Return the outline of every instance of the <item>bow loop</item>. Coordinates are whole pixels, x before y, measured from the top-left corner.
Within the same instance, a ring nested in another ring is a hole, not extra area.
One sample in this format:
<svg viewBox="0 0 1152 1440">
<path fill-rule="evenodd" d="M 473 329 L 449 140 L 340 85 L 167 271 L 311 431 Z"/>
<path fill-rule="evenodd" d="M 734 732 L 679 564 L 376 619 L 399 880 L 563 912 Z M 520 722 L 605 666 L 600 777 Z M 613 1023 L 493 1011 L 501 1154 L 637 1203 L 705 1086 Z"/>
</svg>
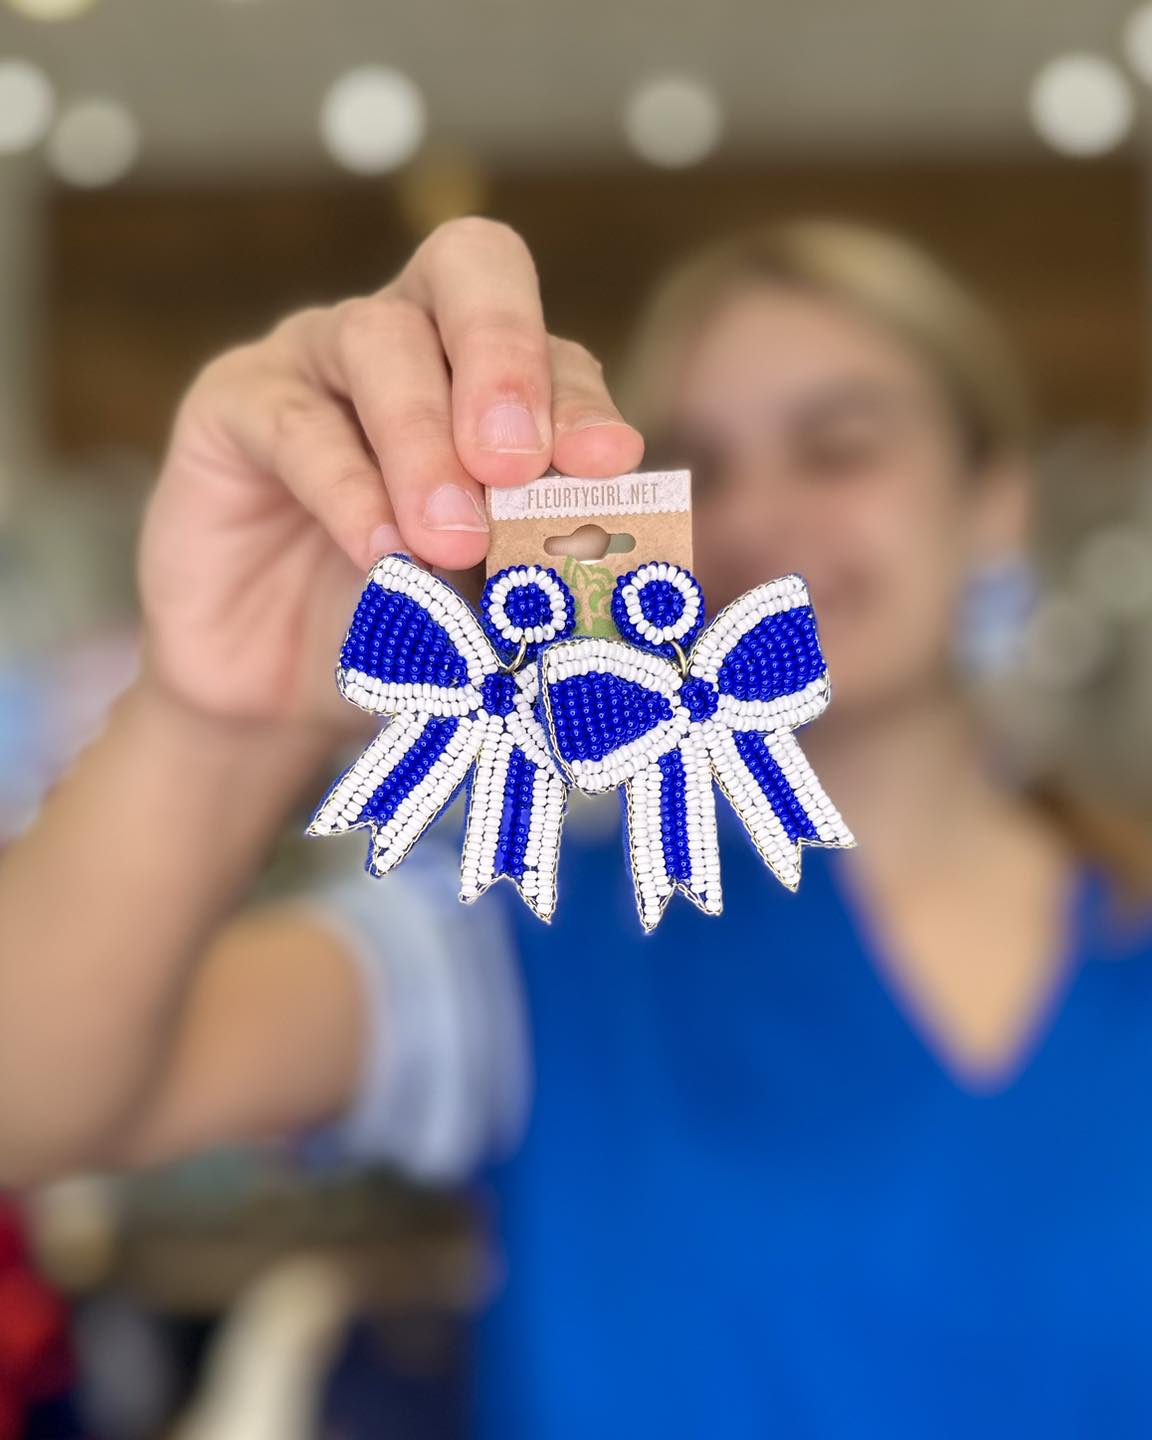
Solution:
<svg viewBox="0 0 1152 1440">
<path fill-rule="evenodd" d="M 827 669 L 807 588 L 800 576 L 788 575 L 753 589 L 722 611 L 698 640 L 690 657 L 689 676 L 715 689 L 717 717 L 731 729 L 767 731 L 792 728 L 813 719 L 826 707 L 830 694 Z"/>
<path fill-rule="evenodd" d="M 556 762 L 564 775 L 583 790 L 593 793 L 611 790 L 675 747 L 687 730 L 691 719 L 680 699 L 681 678 L 676 668 L 665 660 L 619 641 L 596 638 L 581 638 L 550 646 L 540 659 L 540 687 L 549 739 Z"/>
<path fill-rule="evenodd" d="M 466 716 L 480 706 L 483 678 L 498 669 L 498 661 L 477 620 L 459 594 L 402 555 L 388 555 L 377 563 L 361 596 L 342 648 L 337 676 L 342 694 L 361 708 L 380 715 L 417 711 Z"/>
</svg>

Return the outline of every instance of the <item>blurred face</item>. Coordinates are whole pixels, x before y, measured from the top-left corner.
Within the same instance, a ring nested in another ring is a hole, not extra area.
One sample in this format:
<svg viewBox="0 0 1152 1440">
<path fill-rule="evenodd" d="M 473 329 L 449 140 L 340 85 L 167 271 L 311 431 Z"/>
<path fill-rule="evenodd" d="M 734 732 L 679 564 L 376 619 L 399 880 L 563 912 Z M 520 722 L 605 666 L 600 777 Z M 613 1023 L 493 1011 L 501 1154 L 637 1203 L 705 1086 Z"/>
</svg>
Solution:
<svg viewBox="0 0 1152 1440">
<path fill-rule="evenodd" d="M 1023 489 L 1007 478 L 969 474 L 950 414 L 931 377 L 900 342 L 833 301 L 766 286 L 739 295 L 719 309 L 687 353 L 673 400 L 674 429 L 663 441 L 694 470 L 695 565 L 713 612 L 748 588 L 785 572 L 799 572 L 809 582 L 840 713 L 897 702 L 911 691 L 947 683 L 957 602 L 970 567 L 992 547 L 1003 546 L 1009 517 L 1008 493 Z"/>
</svg>

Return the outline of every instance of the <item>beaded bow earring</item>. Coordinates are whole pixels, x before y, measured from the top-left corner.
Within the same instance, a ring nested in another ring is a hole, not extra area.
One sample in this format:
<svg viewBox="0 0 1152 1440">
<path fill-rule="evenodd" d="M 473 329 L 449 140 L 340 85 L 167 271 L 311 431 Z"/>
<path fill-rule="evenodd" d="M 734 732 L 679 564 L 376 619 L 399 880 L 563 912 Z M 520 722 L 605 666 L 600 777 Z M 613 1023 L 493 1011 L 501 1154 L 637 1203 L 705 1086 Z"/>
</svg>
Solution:
<svg viewBox="0 0 1152 1440">
<path fill-rule="evenodd" d="M 807 763 L 791 731 L 818 715 L 829 702 L 829 683 L 806 585 L 793 574 L 753 589 L 723 610 L 705 630 L 701 588 L 687 569 L 654 562 L 618 578 L 610 608 L 623 640 L 571 638 L 549 646 L 540 657 L 540 687 L 550 746 L 565 779 L 584 792 L 598 793 L 624 786 L 628 845 L 638 910 L 645 929 L 655 928 L 672 893 L 678 889 L 708 914 L 720 913 L 722 903 L 713 778 L 724 792 L 765 862 L 789 889 L 799 884 L 801 845 L 852 846 L 853 838 Z"/>
<path fill-rule="evenodd" d="M 329 835 L 363 827 L 371 830 L 368 871 L 381 876 L 394 868 L 467 780 L 471 784 L 461 868 L 461 900 L 473 901 L 501 876 L 510 878 L 532 911 L 549 920 L 556 904 L 556 874 L 566 790 L 536 713 L 538 677 L 536 660 L 544 645 L 570 636 L 575 626 L 574 598 L 553 570 L 533 565 L 507 568 L 490 578 L 482 596 L 479 622 L 462 597 L 448 585 L 399 554 L 385 557 L 373 568 L 344 643 L 336 676 L 340 690 L 353 704 L 391 721 L 332 788 L 310 824 L 309 835 Z"/>
</svg>

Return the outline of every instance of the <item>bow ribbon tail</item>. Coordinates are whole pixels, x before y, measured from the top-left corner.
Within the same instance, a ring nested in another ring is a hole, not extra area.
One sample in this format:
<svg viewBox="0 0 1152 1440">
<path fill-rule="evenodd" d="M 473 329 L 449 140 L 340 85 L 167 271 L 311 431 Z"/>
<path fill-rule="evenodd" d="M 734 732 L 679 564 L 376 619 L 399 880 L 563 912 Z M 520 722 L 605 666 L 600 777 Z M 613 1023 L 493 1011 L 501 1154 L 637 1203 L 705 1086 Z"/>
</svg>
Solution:
<svg viewBox="0 0 1152 1440">
<path fill-rule="evenodd" d="M 366 826 L 373 832 L 367 867 L 371 873 L 381 876 L 397 866 L 430 823 L 441 813 L 463 782 L 472 763 L 480 737 L 477 722 L 466 717 L 403 713 L 390 722 L 332 788 L 309 825 L 308 834 L 324 836 Z"/>
<path fill-rule="evenodd" d="M 466 833 L 462 855 L 460 898 L 467 903 L 476 899 L 501 875 L 511 879 L 534 914 L 549 921 L 556 906 L 556 881 L 561 831 L 566 796 L 563 782 L 553 769 L 539 764 L 517 743 L 502 719 L 494 716 L 485 732 L 471 786 Z"/>
<path fill-rule="evenodd" d="M 848 847 L 856 842 L 820 785 L 791 732 L 732 731 L 716 725 L 709 740 L 709 752 L 717 779 L 763 859 L 784 884 L 794 890 L 799 882 L 801 843 Z"/>
<path fill-rule="evenodd" d="M 678 889 L 706 913 L 719 914 L 722 905 L 714 794 L 706 749 L 696 736 L 689 733 L 679 744 L 627 780 L 625 788 L 629 853 L 636 898 L 642 924 L 649 932 L 656 926 L 671 895 Z"/>
</svg>

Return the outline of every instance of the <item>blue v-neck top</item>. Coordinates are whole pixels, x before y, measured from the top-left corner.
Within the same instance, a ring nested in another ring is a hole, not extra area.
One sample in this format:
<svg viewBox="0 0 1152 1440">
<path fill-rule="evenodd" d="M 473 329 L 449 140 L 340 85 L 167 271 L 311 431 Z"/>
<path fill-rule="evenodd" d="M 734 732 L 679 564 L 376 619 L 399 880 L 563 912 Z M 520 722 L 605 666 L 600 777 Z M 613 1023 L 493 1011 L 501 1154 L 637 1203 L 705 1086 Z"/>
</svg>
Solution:
<svg viewBox="0 0 1152 1440">
<path fill-rule="evenodd" d="M 1152 945 L 1148 929 L 1114 930 L 1102 882 L 1086 873 L 1069 899 L 1065 962 L 1049 1003 L 1015 1069 L 989 1090 L 962 1086 L 941 1064 L 909 1009 L 885 980 L 883 962 L 844 886 L 842 856 L 810 849 L 798 894 L 782 890 L 730 825 L 722 835 L 725 913 L 710 919 L 676 899 L 654 937 L 639 932 L 619 842 L 565 842 L 558 915 L 551 928 L 513 912 L 535 1077 L 526 1139 L 486 1182 L 503 1283 L 481 1327 L 476 1370 L 476 1434 L 497 1440 L 583 1440 L 604 1437 L 885 1437 L 1107 1437 L 1152 1436 Z"/>
</svg>

